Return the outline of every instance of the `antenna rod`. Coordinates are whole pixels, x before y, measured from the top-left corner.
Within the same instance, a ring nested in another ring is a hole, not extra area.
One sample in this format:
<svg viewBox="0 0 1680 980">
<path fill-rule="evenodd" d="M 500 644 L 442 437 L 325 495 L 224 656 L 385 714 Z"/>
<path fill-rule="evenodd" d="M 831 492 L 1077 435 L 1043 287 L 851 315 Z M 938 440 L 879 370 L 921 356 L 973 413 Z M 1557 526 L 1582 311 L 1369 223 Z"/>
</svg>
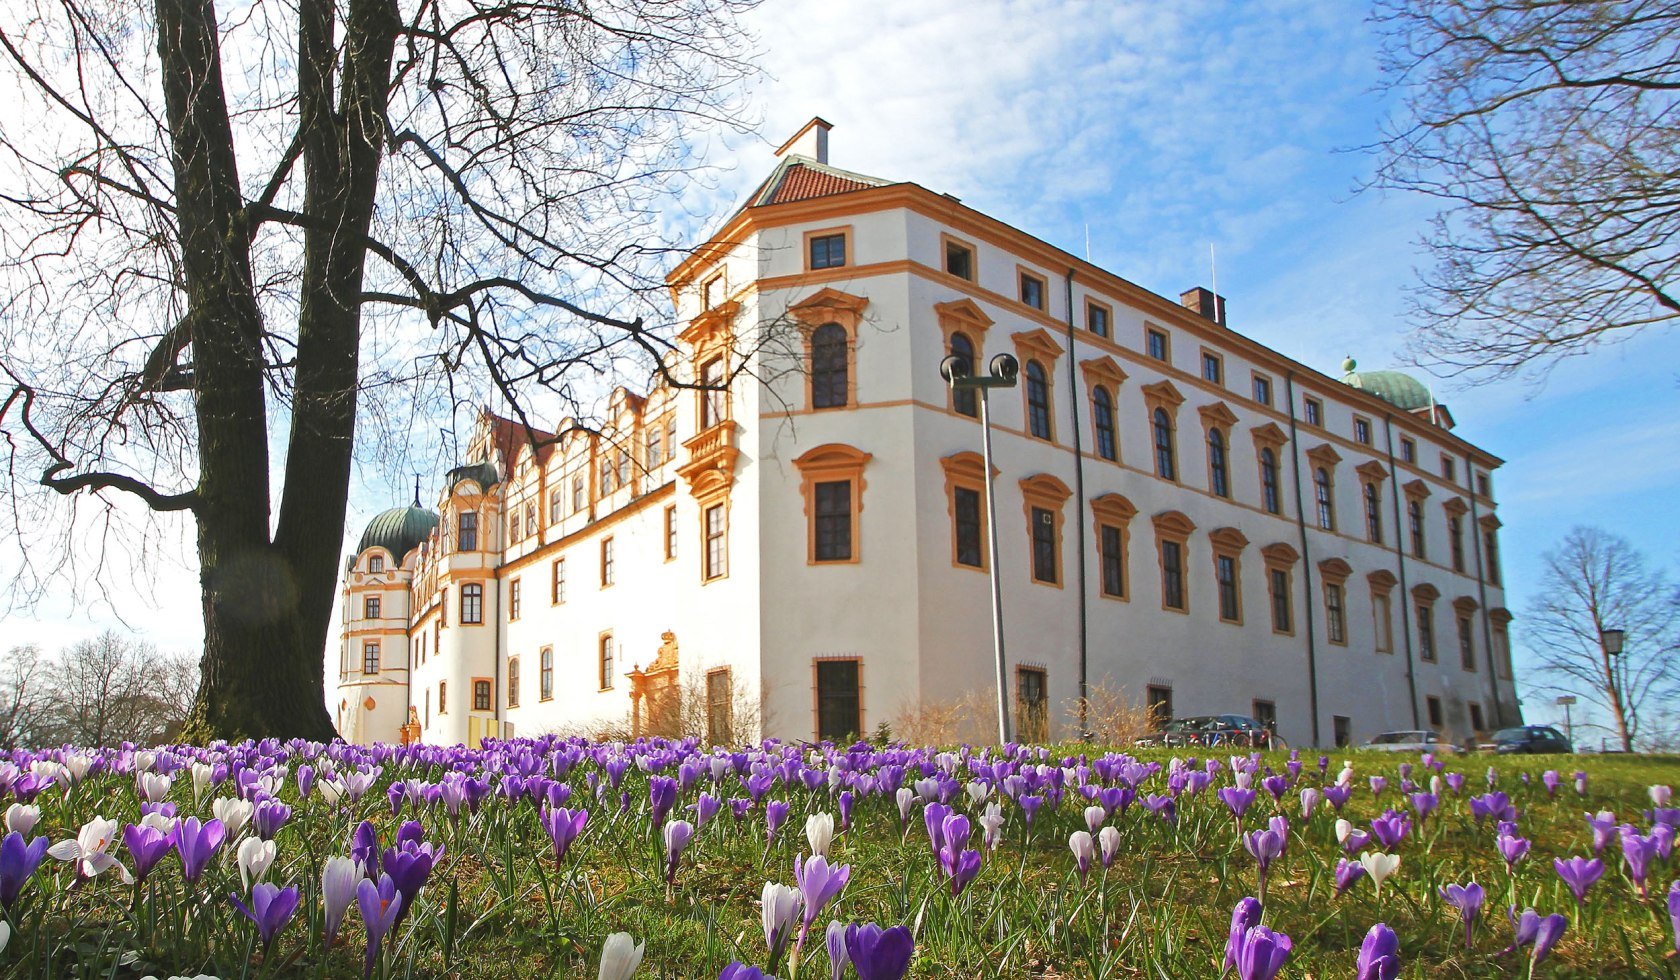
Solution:
<svg viewBox="0 0 1680 980">
<path fill-rule="evenodd" d="M 1217 275 L 1217 271 L 1214 242 L 1209 242 L 1211 286 L 1212 291 L 1217 295 L 1218 294 Z"/>
</svg>

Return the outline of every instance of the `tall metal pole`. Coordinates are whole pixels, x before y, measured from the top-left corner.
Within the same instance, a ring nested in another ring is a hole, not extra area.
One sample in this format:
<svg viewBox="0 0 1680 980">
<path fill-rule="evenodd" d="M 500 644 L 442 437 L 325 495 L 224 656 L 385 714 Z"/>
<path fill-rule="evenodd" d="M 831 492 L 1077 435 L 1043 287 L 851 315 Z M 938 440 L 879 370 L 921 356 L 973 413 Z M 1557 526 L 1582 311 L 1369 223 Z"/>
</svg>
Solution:
<svg viewBox="0 0 1680 980">
<path fill-rule="evenodd" d="M 987 390 L 982 386 L 978 390 L 982 437 L 988 531 L 989 570 L 997 694 L 999 746 L 1011 742 L 1007 697 L 1005 646 L 1002 612 L 998 541 Z"/>
</svg>

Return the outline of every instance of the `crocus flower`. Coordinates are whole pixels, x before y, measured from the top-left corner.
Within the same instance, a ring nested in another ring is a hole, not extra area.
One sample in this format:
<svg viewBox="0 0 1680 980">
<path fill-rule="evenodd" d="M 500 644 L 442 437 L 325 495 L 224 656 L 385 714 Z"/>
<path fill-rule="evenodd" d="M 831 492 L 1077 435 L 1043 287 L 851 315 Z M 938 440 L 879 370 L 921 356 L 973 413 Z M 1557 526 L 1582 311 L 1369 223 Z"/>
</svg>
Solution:
<svg viewBox="0 0 1680 980">
<path fill-rule="evenodd" d="M 1640 899 L 1648 897 L 1647 880 L 1651 863 L 1658 855 L 1659 839 L 1656 835 L 1644 836 L 1639 834 L 1632 825 L 1624 825 L 1621 829 L 1621 838 L 1624 860 L 1630 877 L 1633 881 Z"/>
<path fill-rule="evenodd" d="M 113 842 L 118 826 L 116 821 L 96 816 L 80 828 L 76 838 L 57 842 L 47 849 L 48 854 L 58 860 L 73 862 L 78 877 L 90 878 L 115 867 L 125 884 L 133 882 L 129 872 L 107 850 Z"/>
<path fill-rule="evenodd" d="M 902 980 L 906 973 L 914 950 L 914 940 L 909 930 L 903 926 L 895 926 L 884 930 L 871 922 L 861 925 L 849 925 L 845 931 L 845 943 L 847 955 L 860 980 Z"/>
<path fill-rule="evenodd" d="M 637 944 L 628 932 L 617 932 L 609 935 L 603 944 L 598 980 L 629 980 L 640 966 L 645 950 L 645 942 Z"/>
<path fill-rule="evenodd" d="M 813 855 L 826 857 L 834 835 L 834 817 L 824 811 L 808 816 L 805 827 L 806 836 Z"/>
<path fill-rule="evenodd" d="M 133 861 L 136 882 L 142 884 L 153 868 L 167 855 L 174 845 L 169 835 L 153 826 L 129 824 L 123 830 L 124 843 Z"/>
<path fill-rule="evenodd" d="M 1468 885 L 1450 884 L 1441 889 L 1442 898 L 1459 912 L 1464 925 L 1466 949 L 1471 947 L 1474 925 L 1485 898 L 1484 888 L 1472 880 Z"/>
<path fill-rule="evenodd" d="M 767 847 L 774 839 L 781 826 L 786 822 L 791 808 L 790 804 L 784 801 L 772 800 L 766 804 L 765 811 L 767 835 Z"/>
<path fill-rule="evenodd" d="M 719 974 L 719 980 L 774 980 L 755 967 L 738 962 L 732 962 Z M 607 975 L 603 974 L 603 978 Z"/>
<path fill-rule="evenodd" d="M 1335 890 L 1338 895 L 1343 894 L 1367 874 L 1363 865 L 1356 861 L 1351 861 L 1345 859 L 1338 859 L 1334 870 Z"/>
<path fill-rule="evenodd" d="M 1383 923 L 1378 923 L 1368 931 L 1362 944 L 1356 967 L 1355 980 L 1395 980 L 1399 973 L 1398 938 L 1392 929 Z"/>
<path fill-rule="evenodd" d="M 269 883 L 259 883 L 252 890 L 252 901 L 248 907 L 237 895 L 230 895 L 233 904 L 256 925 L 266 953 L 274 940 L 290 920 L 295 912 L 300 901 L 300 891 L 294 886 L 282 888 Z"/>
<path fill-rule="evenodd" d="M 1340 784 L 1324 787 L 1322 792 L 1325 800 L 1329 802 L 1334 810 L 1339 813 L 1351 797 L 1352 791 L 1350 787 Z"/>
<path fill-rule="evenodd" d="M 1573 777 L 1576 791 L 1579 796 L 1583 796 L 1587 795 L 1588 789 L 1588 773 L 1585 771 L 1578 770 L 1573 773 Z"/>
<path fill-rule="evenodd" d="M 1373 798 L 1379 798 L 1387 786 L 1388 781 L 1385 776 L 1377 775 L 1369 776 L 1369 782 Z"/>
<path fill-rule="evenodd" d="M 1236 974 L 1239 980 L 1272 980 L 1281 969 L 1292 948 L 1292 942 L 1288 936 L 1274 931 L 1263 925 L 1255 925 L 1245 931 L 1238 945 L 1235 961 Z"/>
<path fill-rule="evenodd" d="M 1542 775 L 1542 782 L 1550 798 L 1555 798 L 1561 783 L 1561 774 L 1555 770 L 1546 770 Z"/>
<path fill-rule="evenodd" d="M 11 831 L 0 843 L 0 906 L 10 913 L 22 890 L 48 853 L 49 841 L 45 836 L 35 837 L 26 844 L 23 832 Z"/>
<path fill-rule="evenodd" d="M 1121 841 L 1121 836 L 1117 828 L 1110 826 L 1105 826 L 1098 833 L 1099 854 L 1102 865 L 1105 871 L 1110 868 L 1117 854 Z"/>
<path fill-rule="evenodd" d="M 1672 799 L 1672 788 L 1667 785 L 1650 785 L 1648 789 L 1648 796 L 1654 806 L 1660 808 L 1668 806 Z"/>
<path fill-rule="evenodd" d="M 1244 847 L 1257 861 L 1262 892 L 1267 871 L 1272 861 L 1282 853 L 1284 848 L 1284 836 L 1271 829 L 1257 831 L 1243 836 Z"/>
<path fill-rule="evenodd" d="M 1086 880 L 1095 854 L 1095 845 L 1091 834 L 1084 830 L 1073 831 L 1069 838 L 1069 846 L 1075 858 L 1077 870 L 1082 883 Z"/>
<path fill-rule="evenodd" d="M 420 825 L 412 820 L 399 830 L 396 845 L 382 852 L 380 866 L 384 874 L 391 876 L 403 899 L 396 921 L 399 926 L 412 909 L 442 853 L 441 849 L 419 841 Z"/>
<path fill-rule="evenodd" d="M 212 813 L 214 818 L 221 823 L 227 836 L 238 837 L 254 813 L 254 805 L 246 800 L 229 797 L 223 797 L 212 801 Z"/>
<path fill-rule="evenodd" d="M 552 844 L 556 864 L 562 863 L 573 841 L 580 836 L 588 820 L 588 811 L 581 808 L 575 811 L 563 807 L 550 809 L 545 803 L 540 813 L 540 821 Z"/>
<path fill-rule="evenodd" d="M 995 800 L 987 803 L 984 813 L 977 819 L 982 828 L 982 842 L 989 850 L 995 850 L 1001 842 L 1001 829 L 1005 821 L 1001 804 Z"/>
<path fill-rule="evenodd" d="M 1531 958 L 1531 964 L 1537 965 L 1545 959 L 1567 929 L 1568 921 L 1564 915 L 1554 913 L 1540 919 L 1536 933 Z"/>
<path fill-rule="evenodd" d="M 1399 855 L 1373 851 L 1359 856 L 1359 862 L 1370 877 L 1377 892 L 1380 896 L 1381 884 L 1398 869 L 1401 859 Z"/>
<path fill-rule="evenodd" d="M 1322 797 L 1321 791 L 1313 787 L 1308 787 L 1300 790 L 1300 812 L 1303 820 L 1310 818 L 1313 812 L 1317 807 Z"/>
<path fill-rule="evenodd" d="M 678 794 L 677 781 L 668 777 L 654 776 L 650 778 L 649 789 L 650 809 L 653 828 L 657 831 L 663 827 L 665 819 L 674 805 Z"/>
<path fill-rule="evenodd" d="M 1255 897 L 1245 897 L 1239 901 L 1233 909 L 1225 952 L 1224 969 L 1228 970 L 1236 967 L 1238 954 L 1242 940 L 1247 931 L 1260 923 L 1263 909 L 1261 902 Z"/>
<path fill-rule="evenodd" d="M 1372 833 L 1380 846 L 1389 851 L 1395 850 L 1410 830 L 1410 821 L 1402 814 L 1390 810 L 1371 821 Z"/>
<path fill-rule="evenodd" d="M 849 865 L 831 866 L 823 855 L 813 855 L 808 863 L 801 857 L 796 858 L 795 875 L 797 885 L 802 896 L 804 908 L 802 929 L 808 930 L 822 912 L 823 908 L 843 890 L 849 879 L 851 869 Z"/>
<path fill-rule="evenodd" d="M 1240 819 L 1252 804 L 1256 795 L 1253 790 L 1232 786 L 1219 788 L 1217 795 L 1226 805 L 1234 817 Z"/>
<path fill-rule="evenodd" d="M 1603 862 L 1596 858 L 1590 859 L 1580 856 L 1575 856 L 1566 861 L 1562 859 L 1554 859 L 1554 868 L 1559 876 L 1571 890 L 1579 903 L 1584 903 L 1585 896 L 1590 887 L 1602 877 L 1605 869 Z"/>
<path fill-rule="evenodd" d="M 6 831 L 28 835 L 40 819 L 41 813 L 38 806 L 20 803 L 12 803 L 6 810 L 4 821 Z"/>
<path fill-rule="evenodd" d="M 367 943 L 364 960 L 364 977 L 371 977 L 378 960 L 382 943 L 386 935 L 395 927 L 404 899 L 389 875 L 381 874 L 377 883 L 364 877 L 357 886 L 357 898 L 367 937 Z"/>
<path fill-rule="evenodd" d="M 1676 880 L 1671 886 L 1667 898 L 1667 908 L 1671 923 L 1671 927 L 1674 937 L 1676 955 L 1680 957 L 1680 880 Z"/>
<path fill-rule="evenodd" d="M 351 859 L 341 856 L 331 856 L 324 862 L 322 880 L 322 895 L 325 914 L 325 945 L 330 947 L 338 934 L 350 902 L 356 898 L 357 887 L 363 879 L 360 867 Z"/>
<path fill-rule="evenodd" d="M 1345 852 L 1350 855 L 1355 855 L 1369 843 L 1370 836 L 1363 831 L 1355 828 L 1351 822 L 1345 819 L 1338 819 L 1335 826 L 1337 838 L 1342 845 Z"/>
<path fill-rule="evenodd" d="M 825 933 L 825 943 L 830 965 L 831 980 L 843 980 L 849 958 L 845 945 L 845 927 L 838 921 L 831 921 Z"/>
<path fill-rule="evenodd" d="M 1500 853 L 1507 865 L 1508 871 L 1514 874 L 1514 865 L 1528 853 L 1531 847 L 1531 842 L 1527 839 L 1506 834 L 1501 834 L 1496 841 Z"/>
<path fill-rule="evenodd" d="M 1591 831 L 1593 840 L 1592 847 L 1594 856 L 1600 856 L 1604 849 L 1615 836 L 1617 831 L 1617 823 L 1613 811 L 1604 810 L 1595 815 L 1586 813 L 1585 817 Z"/>
<path fill-rule="evenodd" d="M 762 919 L 765 938 L 769 956 L 768 964 L 772 972 L 777 968 L 791 938 L 800 907 L 801 895 L 797 888 L 766 881 L 762 894 Z"/>
<path fill-rule="evenodd" d="M 266 874 L 276 857 L 276 848 L 273 841 L 256 838 L 248 838 L 241 842 L 235 852 L 236 864 L 240 872 L 243 887 L 249 890 L 253 881 L 260 881 Z"/>
<path fill-rule="evenodd" d="M 663 833 L 666 853 L 666 879 L 667 885 L 673 884 L 682 853 L 694 836 L 694 826 L 687 821 L 675 820 L 665 824 Z"/>
</svg>

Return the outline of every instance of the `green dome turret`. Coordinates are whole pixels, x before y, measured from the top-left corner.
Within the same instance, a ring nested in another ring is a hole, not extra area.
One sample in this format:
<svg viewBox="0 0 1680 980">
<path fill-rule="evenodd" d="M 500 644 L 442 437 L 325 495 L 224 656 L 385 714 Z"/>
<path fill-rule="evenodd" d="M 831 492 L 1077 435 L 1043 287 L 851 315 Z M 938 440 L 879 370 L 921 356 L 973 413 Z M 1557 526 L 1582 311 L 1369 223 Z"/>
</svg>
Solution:
<svg viewBox="0 0 1680 980">
<path fill-rule="evenodd" d="M 1428 386 L 1412 376 L 1399 371 L 1388 370 L 1357 372 L 1357 362 L 1350 356 L 1343 361 L 1344 375 L 1341 380 L 1345 384 L 1368 392 L 1390 403 L 1400 410 L 1410 412 L 1428 408 L 1433 400 Z"/>
<path fill-rule="evenodd" d="M 386 548 L 399 564 L 406 555 L 423 541 L 439 523 L 439 516 L 432 511 L 416 506 L 390 508 L 375 516 L 368 524 L 357 547 L 357 555 L 374 546 Z"/>
</svg>

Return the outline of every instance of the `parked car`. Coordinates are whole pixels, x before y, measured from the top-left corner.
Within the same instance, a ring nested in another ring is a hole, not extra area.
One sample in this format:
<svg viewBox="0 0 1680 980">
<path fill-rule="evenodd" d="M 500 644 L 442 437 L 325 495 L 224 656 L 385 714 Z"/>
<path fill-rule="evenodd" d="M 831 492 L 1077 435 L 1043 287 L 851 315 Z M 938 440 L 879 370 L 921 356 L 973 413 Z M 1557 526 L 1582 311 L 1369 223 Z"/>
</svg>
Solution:
<svg viewBox="0 0 1680 980">
<path fill-rule="evenodd" d="M 1176 719 L 1163 725 L 1160 731 L 1139 738 L 1134 742 L 1138 747 L 1231 746 L 1278 749 L 1287 747 L 1287 743 L 1254 718 L 1235 714 L 1224 714 Z"/>
<path fill-rule="evenodd" d="M 1552 727 L 1531 725 L 1503 729 L 1495 732 L 1490 742 L 1484 743 L 1479 747 L 1484 751 L 1491 751 L 1501 754 L 1572 754 L 1575 750 L 1569 739 Z"/>
<path fill-rule="evenodd" d="M 1362 749 L 1389 752 L 1455 754 L 1459 750 L 1452 743 L 1442 740 L 1438 733 L 1432 730 L 1404 730 L 1379 734 L 1359 747 Z"/>
</svg>

